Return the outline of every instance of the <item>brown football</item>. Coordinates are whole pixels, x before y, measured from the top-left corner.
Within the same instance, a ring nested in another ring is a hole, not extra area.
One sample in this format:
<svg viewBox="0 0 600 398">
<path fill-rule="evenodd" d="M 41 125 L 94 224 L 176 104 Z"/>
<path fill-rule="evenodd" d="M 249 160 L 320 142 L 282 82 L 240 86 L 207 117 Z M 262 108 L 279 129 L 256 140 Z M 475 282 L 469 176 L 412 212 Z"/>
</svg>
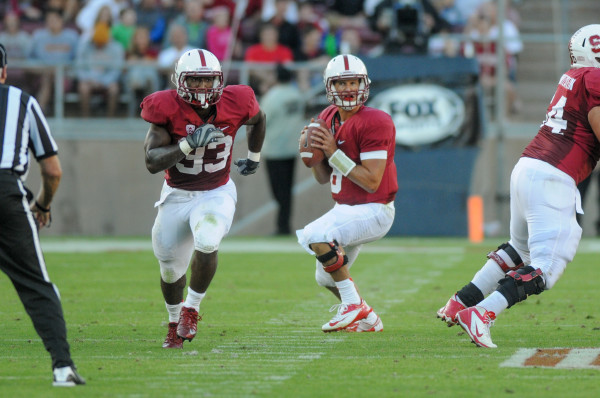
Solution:
<svg viewBox="0 0 600 398">
<path fill-rule="evenodd" d="M 324 152 L 320 149 L 311 147 L 312 139 L 312 133 L 319 125 L 327 129 L 328 129 L 327 125 L 325 121 L 321 119 L 317 119 L 316 121 L 309 124 L 306 132 L 302 133 L 300 140 L 300 152 L 301 158 L 304 163 L 307 167 L 313 167 L 322 161 L 325 157 Z"/>
</svg>

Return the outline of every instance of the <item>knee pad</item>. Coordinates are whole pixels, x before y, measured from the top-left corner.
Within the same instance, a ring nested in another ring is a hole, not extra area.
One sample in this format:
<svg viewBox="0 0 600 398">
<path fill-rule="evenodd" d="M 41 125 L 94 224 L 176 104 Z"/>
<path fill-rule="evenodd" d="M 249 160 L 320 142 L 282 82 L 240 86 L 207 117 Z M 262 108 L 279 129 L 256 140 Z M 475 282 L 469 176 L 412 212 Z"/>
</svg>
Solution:
<svg viewBox="0 0 600 398">
<path fill-rule="evenodd" d="M 545 288 L 545 282 L 543 278 L 541 269 L 535 269 L 531 266 L 526 266 L 516 271 L 509 271 L 506 276 L 498 282 L 499 284 L 497 291 L 501 293 L 507 300 L 510 307 L 518 302 L 525 300 L 530 295 L 534 294 L 536 295 L 541 293 Z"/>
<path fill-rule="evenodd" d="M 504 243 L 499 246 L 497 250 L 488 253 L 487 258 L 488 258 L 496 262 L 501 269 L 506 273 L 510 271 L 515 271 L 523 267 L 523 262 L 521 258 L 515 249 L 508 243 Z"/>
<path fill-rule="evenodd" d="M 331 273 L 339 269 L 344 265 L 348 263 L 348 257 L 342 253 L 338 246 L 336 239 L 332 242 L 327 242 L 331 250 L 324 254 L 316 257 L 319 262 L 323 265 L 323 268 L 326 272 Z M 335 262 L 329 265 L 325 265 L 323 264 L 334 258 L 336 258 Z"/>
</svg>

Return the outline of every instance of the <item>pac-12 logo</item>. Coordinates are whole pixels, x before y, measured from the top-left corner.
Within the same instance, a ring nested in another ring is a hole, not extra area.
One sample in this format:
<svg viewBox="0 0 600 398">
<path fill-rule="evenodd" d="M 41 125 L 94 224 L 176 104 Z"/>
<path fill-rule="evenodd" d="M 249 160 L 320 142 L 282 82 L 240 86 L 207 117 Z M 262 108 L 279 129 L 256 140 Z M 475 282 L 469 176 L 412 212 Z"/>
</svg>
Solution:
<svg viewBox="0 0 600 398">
<path fill-rule="evenodd" d="M 186 125 L 186 130 L 187 136 L 195 132 L 196 126 L 191 124 L 187 124 L 189 125 Z"/>
</svg>

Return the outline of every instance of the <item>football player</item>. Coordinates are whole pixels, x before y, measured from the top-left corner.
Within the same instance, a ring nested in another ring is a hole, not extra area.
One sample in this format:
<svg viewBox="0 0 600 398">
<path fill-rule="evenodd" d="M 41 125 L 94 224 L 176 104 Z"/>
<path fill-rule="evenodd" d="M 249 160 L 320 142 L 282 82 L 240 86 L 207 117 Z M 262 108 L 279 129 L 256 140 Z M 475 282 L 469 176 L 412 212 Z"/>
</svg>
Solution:
<svg viewBox="0 0 600 398">
<path fill-rule="evenodd" d="M 248 157 L 234 161 L 238 171 L 245 176 L 255 173 L 259 165 L 260 154 L 265 134 L 265 116 L 259 107 L 253 91 L 249 86 L 241 85 L 224 86 L 221 65 L 213 54 L 203 49 L 194 49 L 183 54 L 176 64 L 172 80 L 176 89 L 160 91 L 147 96 L 141 104 L 141 117 L 151 124 L 144 143 L 146 168 L 153 174 L 165 170 L 165 180 L 159 200 L 154 204 L 159 210 L 152 231 L 153 251 L 160 264 L 161 286 L 169 317 L 168 333 L 163 348 L 181 348 L 184 340 L 191 340 L 196 336 L 199 306 L 216 271 L 219 244 L 230 228 L 234 215 L 237 198 L 236 188 L 229 176 L 233 144 L 239 127 L 246 125 L 248 145 Z M 186 300 L 182 304 L 188 266 L 192 267 Z"/>
<path fill-rule="evenodd" d="M 391 118 L 387 113 L 364 105 L 368 98 L 370 81 L 364 64 L 358 57 L 348 54 L 335 56 L 323 71 L 327 98 L 331 104 L 319 114 L 318 118 L 325 120 L 329 128 L 320 127 L 313 134 L 313 148 L 324 152 L 326 158 L 312 169 L 315 179 L 322 184 L 329 182 L 335 204 L 332 209 L 297 232 L 298 241 L 308 253 L 316 256 L 316 280 L 318 284 L 330 290 L 341 300 L 341 304 L 335 305 L 331 311 L 338 310 L 331 320 L 321 327 L 324 332 L 344 331 L 361 332 L 378 332 L 383 330 L 382 321 L 360 295 L 348 272 L 356 259 L 363 244 L 382 238 L 392 226 L 395 213 L 394 200 L 398 188 L 396 167 L 394 163 L 395 137 L 395 127 Z"/>
<path fill-rule="evenodd" d="M 458 323 L 477 346 L 494 348 L 489 329 L 498 314 L 530 296 L 552 288 L 574 256 L 583 231 L 576 221 L 576 213 L 582 213 L 580 194 L 576 186 L 592 172 L 600 156 L 600 24 L 583 26 L 572 36 L 569 43 L 571 68 L 563 74 L 548 108 L 545 120 L 513 169 L 510 182 L 510 240 L 488 254 L 488 260 L 470 282 L 450 298 L 436 315 L 450 326 Z"/>
</svg>

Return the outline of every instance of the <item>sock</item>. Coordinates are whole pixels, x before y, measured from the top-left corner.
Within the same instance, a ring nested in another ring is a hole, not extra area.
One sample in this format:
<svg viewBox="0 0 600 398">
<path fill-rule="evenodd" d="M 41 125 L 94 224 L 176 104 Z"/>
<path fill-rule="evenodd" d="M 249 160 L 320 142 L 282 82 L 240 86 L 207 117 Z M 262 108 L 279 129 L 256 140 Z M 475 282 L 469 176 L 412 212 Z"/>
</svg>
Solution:
<svg viewBox="0 0 600 398">
<path fill-rule="evenodd" d="M 169 316 L 169 323 L 178 323 L 179 320 L 182 303 L 171 305 L 167 303 L 165 303 Z"/>
<path fill-rule="evenodd" d="M 499 314 L 507 308 L 508 308 L 508 302 L 504 296 L 500 292 L 495 291 L 481 302 L 478 305 L 484 308 L 488 311 L 494 312 L 497 316 Z"/>
<path fill-rule="evenodd" d="M 481 269 L 481 270 L 477 272 L 473 278 L 472 283 L 480 289 L 484 297 L 496 290 L 499 280 L 505 277 L 505 273 L 498 265 L 495 261 L 489 259 Z"/>
<path fill-rule="evenodd" d="M 361 299 L 352 280 L 347 278 L 346 280 L 339 282 L 335 282 L 336 287 L 337 287 L 341 297 L 342 303 L 347 304 L 360 304 Z"/>
<path fill-rule="evenodd" d="M 199 311 L 200 304 L 206 293 L 200 293 L 196 292 L 189 287 L 188 288 L 188 293 L 185 301 L 184 306 L 189 308 L 193 308 L 197 311 Z"/>
</svg>

